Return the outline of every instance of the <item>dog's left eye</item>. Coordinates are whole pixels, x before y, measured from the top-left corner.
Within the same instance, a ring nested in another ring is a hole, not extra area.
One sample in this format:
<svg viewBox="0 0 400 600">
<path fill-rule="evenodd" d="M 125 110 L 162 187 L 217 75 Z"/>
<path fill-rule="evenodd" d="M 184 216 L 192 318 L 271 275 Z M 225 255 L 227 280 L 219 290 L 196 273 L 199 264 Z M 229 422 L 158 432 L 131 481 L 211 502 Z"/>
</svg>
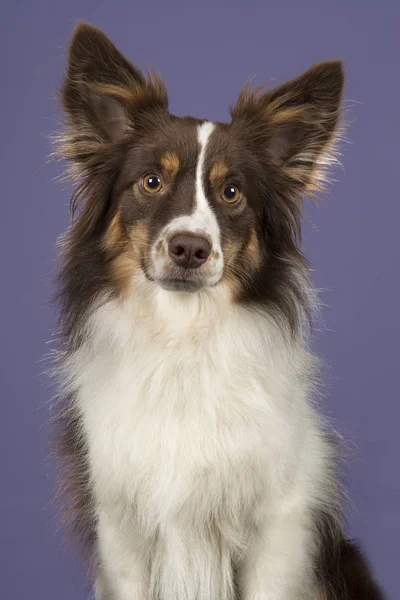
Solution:
<svg viewBox="0 0 400 600">
<path fill-rule="evenodd" d="M 143 178 L 142 183 L 143 187 L 145 191 L 151 193 L 155 193 L 160 191 L 162 187 L 162 182 L 160 177 L 154 174 L 148 174 Z"/>
<path fill-rule="evenodd" d="M 231 204 L 235 203 L 239 200 L 241 195 L 240 191 L 238 187 L 232 184 L 226 185 L 222 192 L 222 199 L 226 202 Z"/>
</svg>

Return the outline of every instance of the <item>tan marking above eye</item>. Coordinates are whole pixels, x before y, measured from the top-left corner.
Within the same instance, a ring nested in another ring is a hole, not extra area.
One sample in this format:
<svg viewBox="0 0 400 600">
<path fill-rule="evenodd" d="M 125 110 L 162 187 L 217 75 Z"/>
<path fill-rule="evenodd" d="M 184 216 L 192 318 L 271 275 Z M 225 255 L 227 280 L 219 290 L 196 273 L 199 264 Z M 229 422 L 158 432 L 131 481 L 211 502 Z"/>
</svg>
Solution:
<svg viewBox="0 0 400 600">
<path fill-rule="evenodd" d="M 153 173 L 150 173 L 142 178 L 142 186 L 145 191 L 152 194 L 159 192 L 162 188 L 162 180 L 160 176 Z"/>
<path fill-rule="evenodd" d="M 232 184 L 228 184 L 223 187 L 221 196 L 222 198 L 226 203 L 233 204 L 237 203 L 240 199 L 241 198 L 241 194 L 240 190 L 236 185 Z"/>
<path fill-rule="evenodd" d="M 161 165 L 164 170 L 169 176 L 174 177 L 177 173 L 179 169 L 180 165 L 179 157 L 175 153 L 171 152 L 167 152 L 161 159 Z"/>
<path fill-rule="evenodd" d="M 212 167 L 210 173 L 210 179 L 212 183 L 214 183 L 221 180 L 226 176 L 228 172 L 228 168 L 226 164 L 221 161 L 217 161 Z"/>
</svg>

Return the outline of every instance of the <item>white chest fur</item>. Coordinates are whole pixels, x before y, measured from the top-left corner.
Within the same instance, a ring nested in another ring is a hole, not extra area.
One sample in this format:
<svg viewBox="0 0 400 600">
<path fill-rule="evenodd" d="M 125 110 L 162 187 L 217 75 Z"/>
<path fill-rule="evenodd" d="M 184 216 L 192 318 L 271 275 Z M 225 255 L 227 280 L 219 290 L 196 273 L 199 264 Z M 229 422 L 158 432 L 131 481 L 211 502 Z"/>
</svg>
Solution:
<svg viewBox="0 0 400 600">
<path fill-rule="evenodd" d="M 110 301 L 94 312 L 88 323 L 89 338 L 69 363 L 70 376 L 75 388 L 89 446 L 90 467 L 97 502 L 135 515 L 144 540 L 176 521 L 201 528 L 212 519 L 218 523 L 233 546 L 245 543 L 250 514 L 254 517 L 261 497 L 272 506 L 281 501 L 299 457 L 310 415 L 306 397 L 308 382 L 309 358 L 307 354 L 286 344 L 275 326 L 261 315 L 231 306 L 223 298 L 209 296 L 175 297 L 161 290 L 151 301 L 133 296 L 124 302 Z"/>
</svg>

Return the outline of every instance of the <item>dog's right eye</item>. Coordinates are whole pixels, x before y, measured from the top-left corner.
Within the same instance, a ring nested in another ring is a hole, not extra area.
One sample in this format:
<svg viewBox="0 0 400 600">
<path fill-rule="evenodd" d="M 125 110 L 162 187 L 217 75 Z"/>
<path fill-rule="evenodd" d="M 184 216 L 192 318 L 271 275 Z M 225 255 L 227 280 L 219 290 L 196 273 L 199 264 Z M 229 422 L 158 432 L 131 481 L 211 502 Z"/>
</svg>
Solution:
<svg viewBox="0 0 400 600">
<path fill-rule="evenodd" d="M 235 204 L 240 199 L 241 195 L 239 188 L 236 185 L 230 184 L 226 186 L 225 187 L 222 192 L 222 199 L 226 202 L 230 204 Z"/>
<path fill-rule="evenodd" d="M 142 186 L 145 191 L 149 193 L 155 193 L 159 192 L 162 188 L 162 183 L 161 179 L 158 175 L 152 174 L 147 174 L 142 180 Z"/>
</svg>

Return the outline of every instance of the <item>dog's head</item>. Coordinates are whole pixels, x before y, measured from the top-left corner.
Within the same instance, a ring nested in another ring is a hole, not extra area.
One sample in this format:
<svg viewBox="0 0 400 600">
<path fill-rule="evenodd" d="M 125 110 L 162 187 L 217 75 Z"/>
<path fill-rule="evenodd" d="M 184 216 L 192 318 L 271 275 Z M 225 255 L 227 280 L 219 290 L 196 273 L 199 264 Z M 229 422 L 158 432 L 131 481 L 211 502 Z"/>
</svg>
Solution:
<svg viewBox="0 0 400 600">
<path fill-rule="evenodd" d="M 337 133 L 344 71 L 340 60 L 317 64 L 299 77 L 271 91 L 244 89 L 232 111 L 230 124 L 214 123 L 187 117 L 179 118 L 168 112 L 167 92 L 159 76 L 153 73 L 146 77 L 124 58 L 104 34 L 96 28 L 84 24 L 77 27 L 70 48 L 68 70 L 62 90 L 62 101 L 67 120 L 67 129 L 62 138 L 62 150 L 79 182 L 72 202 L 78 213 L 67 243 L 69 277 L 74 279 L 74 294 L 93 295 L 103 286 L 119 294 L 126 293 L 138 275 L 171 292 L 197 292 L 225 284 L 238 301 L 248 298 L 270 300 L 283 307 L 297 294 L 291 273 L 303 262 L 299 246 L 301 197 L 320 188 L 326 177 L 326 169 L 334 158 L 333 148 Z"/>
</svg>

